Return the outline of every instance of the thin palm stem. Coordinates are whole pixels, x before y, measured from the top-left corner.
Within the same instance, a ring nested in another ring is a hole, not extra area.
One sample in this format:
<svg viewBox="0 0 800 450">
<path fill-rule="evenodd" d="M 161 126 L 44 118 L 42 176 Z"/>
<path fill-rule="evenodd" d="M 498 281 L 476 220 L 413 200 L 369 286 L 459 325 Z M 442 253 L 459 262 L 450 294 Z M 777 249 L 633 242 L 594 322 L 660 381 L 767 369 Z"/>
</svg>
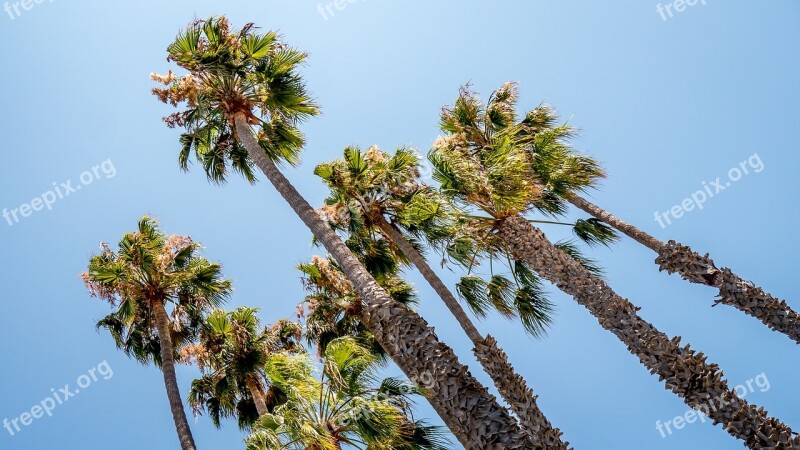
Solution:
<svg viewBox="0 0 800 450">
<path fill-rule="evenodd" d="M 531 435 L 537 445 L 547 449 L 568 449 L 568 443 L 561 441 L 561 432 L 552 425 L 536 404 L 536 397 L 524 378 L 518 374 L 508 360 L 508 356 L 497 344 L 496 340 L 490 336 L 483 337 L 456 298 L 420 253 L 406 237 L 380 214 L 375 214 L 374 222 L 385 235 L 410 261 L 434 290 L 459 323 L 473 343 L 473 351 L 486 372 L 490 376 L 498 391 L 520 420 L 521 424 Z"/>
<path fill-rule="evenodd" d="M 169 319 L 165 309 L 163 301 L 154 304 L 154 311 L 157 327 L 159 340 L 161 348 L 161 368 L 170 405 L 173 418 L 179 437 L 180 443 L 182 450 L 197 450 L 194 441 L 185 412 L 177 381 L 175 370 L 174 349 L 171 336 Z"/>
<path fill-rule="evenodd" d="M 714 305 L 721 303 L 733 307 L 750 316 L 758 319 L 768 327 L 786 335 L 800 345 L 800 314 L 785 301 L 774 297 L 759 287 L 743 279 L 727 268 L 718 269 L 708 254 L 703 256 L 688 247 L 673 241 L 665 243 L 632 225 L 627 223 L 588 201 L 576 195 L 572 195 L 569 199 L 572 204 L 598 219 L 607 223 L 658 254 L 656 261 L 660 268 L 670 273 L 678 273 L 683 279 L 693 283 L 716 287 L 720 291 Z"/>
</svg>

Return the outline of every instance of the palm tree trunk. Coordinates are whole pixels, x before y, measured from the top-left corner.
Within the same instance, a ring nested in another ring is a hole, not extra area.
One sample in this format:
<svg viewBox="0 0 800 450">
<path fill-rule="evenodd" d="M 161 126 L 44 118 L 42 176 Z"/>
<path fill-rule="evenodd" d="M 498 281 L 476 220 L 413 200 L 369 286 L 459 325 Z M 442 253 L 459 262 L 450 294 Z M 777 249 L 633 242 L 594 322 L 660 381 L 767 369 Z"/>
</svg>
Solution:
<svg viewBox="0 0 800 450">
<path fill-rule="evenodd" d="M 702 256 L 691 249 L 674 241 L 670 241 L 666 244 L 643 231 L 619 219 L 597 206 L 574 194 L 569 200 L 572 204 L 598 219 L 608 224 L 649 248 L 658 254 L 656 261 L 662 271 L 677 273 L 685 280 L 718 288 L 719 292 L 715 305 L 721 303 L 735 308 L 748 315 L 756 318 L 773 330 L 786 334 L 789 338 L 800 344 L 800 315 L 783 300 L 777 299 L 753 284 L 744 280 L 727 268 L 718 269 L 708 254 Z"/>
<path fill-rule="evenodd" d="M 239 113 L 234 117 L 238 137 L 252 159 L 296 213 L 337 262 L 342 270 L 353 284 L 364 304 L 363 321 L 381 345 L 409 379 L 425 387 L 428 400 L 465 449 L 521 449 L 536 448 L 519 428 L 515 420 L 458 360 L 453 350 L 438 340 L 433 329 L 417 314 L 394 301 L 379 286 L 335 233 L 282 174 L 275 164 L 265 153 L 255 138 L 245 116 Z"/>
<path fill-rule="evenodd" d="M 182 450 L 197 450 L 194 441 L 185 412 L 183 403 L 176 377 L 174 357 L 174 348 L 170 330 L 171 328 L 169 319 L 163 302 L 157 302 L 154 308 L 154 312 L 160 345 L 161 359 L 161 368 L 174 421 L 179 438 Z"/>
<path fill-rule="evenodd" d="M 568 443 L 562 442 L 560 430 L 554 428 L 536 404 L 536 397 L 523 377 L 518 374 L 508 360 L 506 353 L 497 345 L 497 341 L 491 336 L 483 337 L 453 294 L 412 244 L 395 226 L 391 224 L 380 214 L 375 214 L 372 220 L 392 243 L 397 246 L 400 250 L 419 271 L 449 309 L 471 340 L 474 346 L 473 351 L 486 372 L 492 379 L 499 393 L 517 416 L 523 428 L 529 432 L 533 441 L 542 448 L 551 449 L 568 449 Z"/>
<path fill-rule="evenodd" d="M 643 231 L 621 220 L 597 206 L 578 196 L 573 194 L 568 199 L 572 204 L 595 218 L 604 222 L 657 253 L 661 252 L 665 245 L 663 242 Z"/>
<path fill-rule="evenodd" d="M 742 440 L 752 449 L 800 447 L 800 437 L 796 436 L 788 426 L 769 416 L 763 408 L 758 408 L 739 398 L 728 386 L 716 364 L 706 363 L 706 356 L 680 344 L 680 337 L 671 339 L 637 314 L 638 308 L 618 295 L 604 282 L 591 274 L 573 259 L 553 246 L 541 232 L 520 215 L 503 220 L 498 233 L 511 256 L 524 263 L 574 298 L 598 319 L 602 327 L 616 335 L 647 368 L 665 382 L 666 387 L 680 397 L 692 408 L 700 410 L 713 419 L 715 424 L 721 423 L 730 434 Z"/>
<path fill-rule="evenodd" d="M 263 416 L 269 412 L 264 395 L 259 382 L 252 378 L 247 378 L 247 386 L 254 401 L 256 408 L 258 412 L 259 416 Z"/>
</svg>

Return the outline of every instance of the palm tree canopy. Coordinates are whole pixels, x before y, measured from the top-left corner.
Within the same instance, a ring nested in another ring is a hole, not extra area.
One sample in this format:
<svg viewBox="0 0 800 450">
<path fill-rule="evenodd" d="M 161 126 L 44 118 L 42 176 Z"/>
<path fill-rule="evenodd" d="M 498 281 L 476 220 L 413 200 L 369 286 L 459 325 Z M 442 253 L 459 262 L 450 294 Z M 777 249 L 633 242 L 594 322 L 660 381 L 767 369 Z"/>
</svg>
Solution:
<svg viewBox="0 0 800 450">
<path fill-rule="evenodd" d="M 519 317 L 529 333 L 535 336 L 542 335 L 551 322 L 552 305 L 546 297 L 535 274 L 517 274 L 515 266 L 510 268 L 515 277 L 513 282 L 502 274 L 492 273 L 488 282 L 471 273 L 474 260 L 469 258 L 476 250 L 476 242 L 470 230 L 464 232 L 469 222 L 464 213 L 446 196 L 421 181 L 421 162 L 417 152 L 404 147 L 398 148 L 392 155 L 372 146 L 365 152 L 357 147 L 347 147 L 341 159 L 319 165 L 315 171 L 331 190 L 321 212 L 333 227 L 346 234 L 347 244 L 358 254 L 372 246 L 391 251 L 395 259 L 407 264 L 406 258 L 390 240 L 386 247 L 377 221 L 386 220 L 404 231 L 405 238 L 421 253 L 425 254 L 418 238 L 424 238 L 434 247 L 448 254 L 452 260 L 469 269 L 470 274 L 459 283 L 457 292 L 478 317 L 485 317 L 492 308 L 508 319 Z"/>
<path fill-rule="evenodd" d="M 266 370 L 269 381 L 287 392 L 288 402 L 277 407 L 273 413 L 262 416 L 254 427 L 254 432 L 247 440 L 247 450 L 299 449 L 334 450 L 345 448 L 376 449 L 446 449 L 448 444 L 439 429 L 414 420 L 411 410 L 411 397 L 421 392 L 412 385 L 393 378 L 379 381 L 376 371 L 378 367 L 376 357 L 351 338 L 341 338 L 331 342 L 325 350 L 323 363 L 318 377 L 308 356 L 288 353 L 273 354 L 267 361 Z"/>
<path fill-rule="evenodd" d="M 439 126 L 445 134 L 437 140 L 429 154 L 429 158 L 435 169 L 434 178 L 440 182 L 444 191 L 458 200 L 478 208 L 496 219 L 501 219 L 535 210 L 546 215 L 557 217 L 566 213 L 568 196 L 594 187 L 606 175 L 597 160 L 572 150 L 568 141 L 576 132 L 567 124 L 557 125 L 558 117 L 551 106 L 542 104 L 525 114 L 520 121 L 516 112 L 518 96 L 516 83 L 506 83 L 491 95 L 485 106 L 479 98 L 468 86 L 462 88 L 453 106 L 443 108 Z M 613 229 L 597 219 L 577 220 L 574 226 L 575 234 L 590 245 L 611 243 L 617 238 Z"/>
<path fill-rule="evenodd" d="M 546 214 L 558 214 L 565 211 L 566 197 L 573 192 L 595 188 L 599 180 L 605 177 L 605 172 L 597 161 L 589 156 L 577 153 L 570 146 L 568 140 L 575 135 L 575 129 L 567 124 L 559 124 L 559 117 L 551 106 L 543 104 L 524 114 L 521 121 L 516 111 L 518 100 L 517 83 L 509 82 L 498 88 L 484 105 L 477 94 L 467 86 L 461 88 L 459 95 L 453 106 L 444 108 L 440 120 L 440 126 L 449 141 L 449 145 L 461 146 L 473 153 L 505 145 L 512 145 L 525 151 L 530 157 L 528 163 L 536 177 L 540 192 L 533 206 Z"/>
<path fill-rule="evenodd" d="M 187 236 L 168 236 L 159 230 L 157 223 L 149 217 L 142 217 L 136 231 L 125 234 L 119 242 L 117 251 L 113 251 L 107 244 L 101 244 L 101 252 L 90 259 L 88 270 L 82 276 L 92 296 L 106 301 L 116 309 L 99 322 L 97 327 L 107 329 L 111 334 L 118 348 L 142 363 L 161 363 L 159 340 L 157 334 L 154 309 L 163 304 L 172 304 L 172 336 L 176 351 L 196 338 L 197 331 L 202 321 L 204 311 L 220 306 L 227 298 L 232 290 L 231 282 L 223 278 L 221 265 L 207 260 L 200 255 L 201 246 Z"/>
<path fill-rule="evenodd" d="M 153 93 L 163 102 L 176 106 L 185 106 L 184 110 L 166 117 L 165 122 L 171 127 L 185 128 L 180 140 L 179 164 L 186 171 L 192 152 L 210 180 L 216 183 L 224 183 L 232 168 L 250 182 L 255 182 L 253 162 L 237 137 L 233 119 L 236 114 L 244 114 L 252 124 L 259 126 L 258 140 L 261 147 L 272 160 L 297 165 L 304 138 L 296 126 L 301 121 L 318 113 L 319 109 L 310 96 L 297 70 L 308 56 L 281 42 L 278 34 L 272 31 L 260 34 L 252 23 L 237 32 L 232 31 L 225 16 L 195 21 L 180 32 L 173 43 L 168 47 L 168 59 L 189 73 L 180 77 L 170 71 L 165 75 L 152 74 L 150 78 L 166 87 L 153 89 Z"/>
<path fill-rule="evenodd" d="M 300 342 L 302 329 L 299 324 L 282 319 L 271 327 L 261 327 L 257 308 L 241 307 L 233 311 L 214 310 L 209 314 L 200 329 L 199 343 L 184 350 L 185 359 L 195 361 L 204 375 L 193 382 L 188 399 L 196 414 L 204 410 L 208 412 L 215 426 L 220 427 L 222 418 L 237 417 L 241 429 L 248 429 L 259 416 L 248 383 L 253 383 L 264 390 L 268 409 L 273 409 L 285 397 L 279 390 L 263 385 L 264 375 L 263 367 L 269 355 L 281 351 L 304 352 Z"/>
<path fill-rule="evenodd" d="M 308 293 L 299 309 L 301 314 L 305 319 L 305 333 L 308 343 L 317 347 L 319 354 L 324 354 L 328 345 L 335 340 L 342 337 L 352 337 L 363 346 L 369 349 L 383 360 L 386 353 L 379 345 L 360 318 L 362 303 L 353 286 L 332 259 L 315 256 L 307 263 L 299 264 L 298 269 L 303 273 L 303 284 Z M 396 274 L 397 267 L 395 263 L 390 275 L 389 271 L 378 278 L 378 282 L 391 298 L 401 304 L 409 307 L 418 301 L 413 288 Z M 393 264 L 390 260 L 386 264 Z"/>
<path fill-rule="evenodd" d="M 457 216 L 454 206 L 447 198 L 425 184 L 421 178 L 421 158 L 415 150 L 400 146 L 392 155 L 374 146 L 363 152 L 359 147 L 349 147 L 344 150 L 343 158 L 316 166 L 315 173 L 322 178 L 331 191 L 322 211 L 333 225 L 354 231 L 363 224 L 371 227 L 373 215 L 381 215 L 414 235 L 422 233 L 429 239 L 446 234 L 444 230 Z"/>
<path fill-rule="evenodd" d="M 573 151 L 565 141 L 575 133 L 568 125 L 556 126 L 557 117 L 550 106 L 542 105 L 527 113 L 520 121 L 516 113 L 517 92 L 515 83 L 507 83 L 493 93 L 485 106 L 469 87 L 463 87 L 453 106 L 443 108 L 440 125 L 444 135 L 436 140 L 428 155 L 434 169 L 433 178 L 440 183 L 442 192 L 452 198 L 461 209 L 468 212 L 478 211 L 489 216 L 470 215 L 471 220 L 464 224 L 448 251 L 451 257 L 461 261 L 507 253 L 495 237 L 498 223 L 507 218 L 536 211 L 549 216 L 560 217 L 566 213 L 566 197 L 569 193 L 594 187 L 604 174 L 597 161 Z M 596 218 L 570 223 L 577 237 L 590 245 L 607 245 L 616 239 L 616 232 Z M 580 253 L 573 241 L 561 241 L 558 246 L 579 261 L 589 270 L 599 274 L 599 267 Z"/>
</svg>

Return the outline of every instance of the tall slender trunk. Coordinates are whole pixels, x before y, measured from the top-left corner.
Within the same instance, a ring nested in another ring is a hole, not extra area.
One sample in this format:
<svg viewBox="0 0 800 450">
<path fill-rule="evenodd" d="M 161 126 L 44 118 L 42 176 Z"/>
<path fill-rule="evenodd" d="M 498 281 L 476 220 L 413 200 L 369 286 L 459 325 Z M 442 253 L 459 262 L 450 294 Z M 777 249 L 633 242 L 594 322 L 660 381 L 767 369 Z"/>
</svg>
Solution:
<svg viewBox="0 0 800 450">
<path fill-rule="evenodd" d="M 794 435 L 790 428 L 778 420 L 769 416 L 765 410 L 752 405 L 740 398 L 728 386 L 716 364 L 706 363 L 706 356 L 680 344 L 680 336 L 671 339 L 637 314 L 638 308 L 618 295 L 604 282 L 591 274 L 573 259 L 556 248 L 543 234 L 523 217 L 515 216 L 504 220 L 499 229 L 499 235 L 510 254 L 572 296 L 598 319 L 602 327 L 616 335 L 647 368 L 665 382 L 666 387 L 680 397 L 691 407 L 702 411 L 717 424 L 721 423 L 730 434 L 742 440 L 752 449 L 800 447 L 800 437 Z"/>
<path fill-rule="evenodd" d="M 708 254 L 702 256 L 691 249 L 674 241 L 663 242 L 643 231 L 621 220 L 599 207 L 576 195 L 572 195 L 569 199 L 572 204 L 598 219 L 608 224 L 649 248 L 658 254 L 656 261 L 662 271 L 677 273 L 685 280 L 718 288 L 719 292 L 715 305 L 721 303 L 735 308 L 748 315 L 756 318 L 773 330 L 786 334 L 789 338 L 800 344 L 800 315 L 783 300 L 777 299 L 752 283 L 744 280 L 727 268 L 718 269 Z"/>
<path fill-rule="evenodd" d="M 174 357 L 174 348 L 170 331 L 171 328 L 169 319 L 163 301 L 157 303 L 154 307 L 154 311 L 160 344 L 161 360 L 161 368 L 174 422 L 176 427 L 182 450 L 197 450 L 194 441 L 185 412 L 183 403 L 176 377 Z"/>
<path fill-rule="evenodd" d="M 269 412 L 266 402 L 265 397 L 263 392 L 259 381 L 251 377 L 247 378 L 247 386 L 250 393 L 254 401 L 256 408 L 258 412 L 259 416 L 263 416 Z"/>
<path fill-rule="evenodd" d="M 568 443 L 562 442 L 560 430 L 554 428 L 536 404 L 536 397 L 524 378 L 518 374 L 508 360 L 506 353 L 497 345 L 497 341 L 491 336 L 483 337 L 453 294 L 412 244 L 395 226 L 391 224 L 380 214 L 375 214 L 372 219 L 388 238 L 409 260 L 419 271 L 442 300 L 464 330 L 474 345 L 473 351 L 486 372 L 492 379 L 499 393 L 517 416 L 523 428 L 529 432 L 534 442 L 542 448 L 551 449 L 568 449 Z"/>
<path fill-rule="evenodd" d="M 643 231 L 623 221 L 579 196 L 573 194 L 568 199 L 572 204 L 592 216 L 604 222 L 657 253 L 661 252 L 665 245 L 663 242 Z"/>
<path fill-rule="evenodd" d="M 330 227 L 290 183 L 258 144 L 244 115 L 240 113 L 234 117 L 238 138 L 247 150 L 249 155 L 295 212 L 334 258 L 358 292 L 364 304 L 363 321 L 393 360 L 408 377 L 425 388 L 428 400 L 465 449 L 524 449 L 537 448 L 520 429 L 515 420 L 469 372 L 467 367 L 460 363 L 452 349 L 439 341 L 434 332 L 420 316 L 391 299 L 380 287 Z"/>
</svg>

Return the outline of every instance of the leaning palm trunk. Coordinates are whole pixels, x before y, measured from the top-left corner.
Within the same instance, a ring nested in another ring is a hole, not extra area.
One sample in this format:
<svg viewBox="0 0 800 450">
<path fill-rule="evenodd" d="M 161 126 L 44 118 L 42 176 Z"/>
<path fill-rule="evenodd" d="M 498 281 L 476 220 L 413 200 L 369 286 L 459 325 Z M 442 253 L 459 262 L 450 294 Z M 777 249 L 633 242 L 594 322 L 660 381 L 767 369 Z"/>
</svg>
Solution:
<svg viewBox="0 0 800 450">
<path fill-rule="evenodd" d="M 247 383 L 247 387 L 252 397 L 256 407 L 259 416 L 263 416 L 269 412 L 266 402 L 265 397 L 262 390 L 260 382 L 253 378 L 248 378 Z"/>
<path fill-rule="evenodd" d="M 666 244 L 643 231 L 621 220 L 599 207 L 574 194 L 569 200 L 572 204 L 598 219 L 603 221 L 659 254 L 656 260 L 661 269 L 671 273 L 679 273 L 682 278 L 691 282 L 719 288 L 719 297 L 715 305 L 720 303 L 731 306 L 761 321 L 771 329 L 783 333 L 800 344 L 800 315 L 791 308 L 785 301 L 777 299 L 751 283 L 744 280 L 727 268 L 718 269 L 708 254 L 702 256 L 688 247 L 672 241 Z"/>
<path fill-rule="evenodd" d="M 174 355 L 174 348 L 170 331 L 170 322 L 163 303 L 162 302 L 154 306 L 154 312 L 160 345 L 161 361 L 161 367 L 173 418 L 179 438 L 182 450 L 195 450 L 196 448 L 183 405 L 182 399 L 176 377 Z"/>
<path fill-rule="evenodd" d="M 238 114 L 234 117 L 238 137 L 252 159 L 296 213 L 339 264 L 342 271 L 354 285 L 364 305 L 362 319 L 379 343 L 407 376 L 424 387 L 429 401 L 445 423 L 466 449 L 522 449 L 537 448 L 520 429 L 515 420 L 458 360 L 452 349 L 439 341 L 434 332 L 420 316 L 394 301 L 380 287 L 330 227 L 286 179 L 274 163 L 265 153 L 256 140 L 244 114 Z"/>
<path fill-rule="evenodd" d="M 499 393 L 517 416 L 521 425 L 528 431 L 532 439 L 542 449 L 568 449 L 568 443 L 562 442 L 560 430 L 554 428 L 536 404 L 536 397 L 522 376 L 516 373 L 505 352 L 497 345 L 497 341 L 491 336 L 483 337 L 468 316 L 455 297 L 423 257 L 406 237 L 381 215 L 376 215 L 373 219 L 377 225 L 389 239 L 408 259 L 419 271 L 445 304 L 464 330 L 474 345 L 473 351 L 486 372 L 492 379 Z"/>
<path fill-rule="evenodd" d="M 664 381 L 667 388 L 683 399 L 689 406 L 711 417 L 715 424 L 721 423 L 730 434 L 743 440 L 750 449 L 779 448 L 800 448 L 800 437 L 796 436 L 788 426 L 769 416 L 765 410 L 749 404 L 734 393 L 728 386 L 716 364 L 707 363 L 704 355 L 681 345 L 679 337 L 671 339 L 637 314 L 638 308 L 618 295 L 604 282 L 591 274 L 577 262 L 550 243 L 542 232 L 520 215 L 503 220 L 499 230 L 500 239 L 514 258 L 523 262 L 570 295 L 597 317 L 602 327 L 610 331 L 626 344 L 628 348 L 650 371 Z"/>
</svg>

